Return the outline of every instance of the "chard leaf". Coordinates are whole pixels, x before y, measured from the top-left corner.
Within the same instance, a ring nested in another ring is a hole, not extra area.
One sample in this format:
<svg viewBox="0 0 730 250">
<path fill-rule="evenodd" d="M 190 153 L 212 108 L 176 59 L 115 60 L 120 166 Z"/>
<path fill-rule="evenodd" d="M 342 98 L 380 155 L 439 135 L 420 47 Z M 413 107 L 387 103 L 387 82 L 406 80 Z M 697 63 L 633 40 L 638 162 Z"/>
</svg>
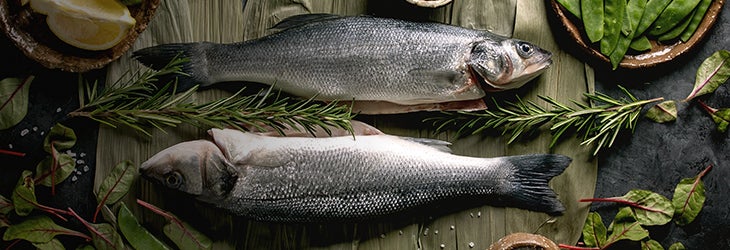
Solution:
<svg viewBox="0 0 730 250">
<path fill-rule="evenodd" d="M 212 241 L 206 236 L 193 228 L 188 224 L 179 220 L 180 219 L 175 218 L 174 220 L 170 220 L 170 222 L 163 227 L 163 231 L 165 235 L 175 243 L 179 249 L 183 250 L 202 249 L 211 249 L 212 245 Z"/>
<path fill-rule="evenodd" d="M 65 248 L 61 242 L 58 239 L 54 238 L 50 241 L 45 243 L 32 243 L 32 245 L 36 247 L 39 250 L 65 250 Z"/>
<path fill-rule="evenodd" d="M 56 160 L 52 155 L 46 158 L 37 165 L 35 179 L 38 184 L 50 187 L 59 184 L 69 177 L 75 171 L 76 164 L 74 160 L 70 155 L 55 152 Z"/>
<path fill-rule="evenodd" d="M 46 243 L 50 241 L 58 235 L 84 236 L 82 233 L 60 226 L 53 222 L 49 217 L 43 216 L 37 216 L 24 220 L 18 224 L 13 225 L 7 228 L 2 240 L 9 241 L 19 239 L 25 240 L 34 243 Z"/>
<path fill-rule="evenodd" d="M 14 126 L 20 122 L 27 114 L 28 100 L 30 84 L 34 77 L 31 76 L 22 81 L 17 78 L 6 78 L 0 81 L 0 131 Z"/>
<path fill-rule="evenodd" d="M 697 72 L 693 90 L 685 100 L 688 101 L 698 96 L 714 92 L 719 86 L 725 83 L 730 76 L 730 52 L 723 50 L 719 50 L 711 56 L 704 60 L 698 69 Z"/>
<path fill-rule="evenodd" d="M 9 221 L 6 216 L 7 215 L 1 214 L 0 215 L 0 229 L 8 227 L 11 225 Z"/>
<path fill-rule="evenodd" d="M 648 110 L 647 109 L 646 116 L 647 118 L 658 123 L 664 123 L 674 121 L 677 119 L 677 109 L 675 101 L 671 100 L 669 101 L 665 101 L 656 105 Z"/>
<path fill-rule="evenodd" d="M 686 249 L 684 245 L 680 242 L 677 242 L 673 244 L 667 249 L 672 250 L 684 250 Z"/>
<path fill-rule="evenodd" d="M 35 187 L 34 180 L 32 176 L 34 174 L 30 171 L 24 170 L 12 194 L 11 198 L 12 202 L 15 207 L 15 211 L 17 215 L 22 216 L 26 216 L 31 213 L 35 206 L 34 204 L 37 203 L 35 192 Z"/>
<path fill-rule="evenodd" d="M 93 218 L 96 218 L 101 209 L 104 205 L 113 204 L 117 202 L 127 194 L 136 175 L 136 167 L 129 161 L 123 161 L 116 166 L 112 171 L 102 182 L 97 193 L 97 199 L 98 205 Z"/>
<path fill-rule="evenodd" d="M 14 210 L 14 207 L 11 201 L 3 196 L 1 194 L 0 197 L 0 215 L 6 215 L 10 212 Z"/>
<path fill-rule="evenodd" d="M 590 212 L 587 218 L 583 228 L 583 240 L 587 247 L 602 247 L 606 242 L 607 229 L 603 223 L 600 215 L 596 212 Z"/>
<path fill-rule="evenodd" d="M 722 133 L 726 132 L 730 123 L 730 109 L 726 108 L 720 109 L 716 109 L 711 107 L 707 105 L 703 102 L 699 100 L 699 103 L 704 110 L 708 113 L 716 124 L 718 131 Z"/>
<path fill-rule="evenodd" d="M 114 226 L 105 222 L 100 224 L 88 224 L 93 228 L 92 233 L 92 242 L 95 248 L 99 250 L 112 249 L 125 249 L 124 243 L 121 237 L 117 232 Z"/>
<path fill-rule="evenodd" d="M 59 123 L 51 128 L 47 136 L 45 137 L 43 146 L 45 151 L 50 154 L 54 153 L 53 149 L 60 151 L 64 150 L 69 149 L 75 145 L 77 138 L 73 130 Z"/>
<path fill-rule="evenodd" d="M 646 241 L 642 241 L 641 244 L 641 249 L 644 250 L 664 250 L 663 246 L 658 242 L 655 240 L 648 240 Z"/>
<path fill-rule="evenodd" d="M 636 221 L 643 225 L 663 225 L 671 221 L 674 214 L 674 209 L 671 201 L 662 195 L 648 190 L 631 190 L 624 195 L 623 198 L 631 202 L 635 203 L 635 205 L 631 205 Z"/>
<path fill-rule="evenodd" d="M 625 240 L 638 241 L 643 239 L 649 236 L 649 232 L 645 229 L 638 223 L 633 215 L 632 211 L 630 207 L 622 207 L 618 212 L 613 222 L 609 227 L 609 231 L 611 231 L 611 233 L 607 240 L 607 245 L 612 244 L 621 240 Z"/>
<path fill-rule="evenodd" d="M 79 246 L 74 250 L 97 250 L 91 245 L 83 244 L 85 245 L 81 245 Z"/>
<path fill-rule="evenodd" d="M 168 246 L 154 236 L 140 224 L 128 208 L 125 203 L 121 203 L 117 217 L 117 224 L 123 236 L 124 236 L 133 248 L 137 249 L 170 249 Z"/>
<path fill-rule="evenodd" d="M 696 177 L 682 179 L 675 189 L 672 202 L 675 210 L 675 220 L 678 225 L 682 226 L 691 223 L 696 217 L 702 209 L 705 199 L 705 193 L 704 184 L 701 179 L 712 167 L 711 164 Z"/>
</svg>

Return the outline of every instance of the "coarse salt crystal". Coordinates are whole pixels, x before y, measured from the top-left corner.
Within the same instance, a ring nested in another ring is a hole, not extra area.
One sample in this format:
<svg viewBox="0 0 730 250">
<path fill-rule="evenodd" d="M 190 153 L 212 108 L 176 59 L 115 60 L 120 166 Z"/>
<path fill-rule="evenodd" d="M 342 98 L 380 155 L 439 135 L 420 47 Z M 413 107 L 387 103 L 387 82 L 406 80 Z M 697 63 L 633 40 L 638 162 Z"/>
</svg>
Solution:
<svg viewBox="0 0 730 250">
<path fill-rule="evenodd" d="M 468 245 L 471 249 L 472 248 L 475 246 L 475 243 L 473 242 L 469 242 Z"/>
<path fill-rule="evenodd" d="M 20 136 L 24 136 L 28 134 L 30 131 L 29 129 L 24 129 L 20 132 Z"/>
<path fill-rule="evenodd" d="M 59 106 L 56 110 L 57 113 L 61 112 L 62 110 L 61 106 L 60 108 Z"/>
<path fill-rule="evenodd" d="M 86 166 L 83 166 L 82 170 L 84 171 L 82 172 L 87 172 L 91 169 L 90 168 L 88 165 L 84 165 Z"/>
</svg>

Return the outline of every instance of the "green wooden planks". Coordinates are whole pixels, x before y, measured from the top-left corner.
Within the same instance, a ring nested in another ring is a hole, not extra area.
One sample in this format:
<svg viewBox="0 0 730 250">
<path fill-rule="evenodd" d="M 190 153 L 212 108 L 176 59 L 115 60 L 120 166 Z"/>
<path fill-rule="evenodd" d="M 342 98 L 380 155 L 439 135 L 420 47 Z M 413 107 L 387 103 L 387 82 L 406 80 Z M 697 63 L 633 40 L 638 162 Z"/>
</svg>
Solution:
<svg viewBox="0 0 730 250">
<path fill-rule="evenodd" d="M 353 224 L 295 225 L 255 222 L 227 215 L 218 210 L 201 204 L 182 210 L 178 204 L 193 204 L 188 200 L 176 200 L 146 181 L 140 181 L 128 201 L 139 198 L 168 209 L 176 209 L 189 219 L 198 218 L 198 228 L 213 235 L 217 247 L 247 249 L 442 249 L 485 249 L 492 242 L 509 233 L 519 231 L 541 233 L 560 243 L 575 243 L 588 210 L 588 205 L 576 203 L 579 198 L 592 197 L 596 179 L 596 164 L 587 149 L 582 148 L 577 140 L 571 139 L 558 145 L 552 152 L 565 154 L 574 158 L 573 164 L 551 183 L 568 209 L 564 215 L 540 227 L 546 221 L 550 219 L 547 215 L 518 209 L 483 206 L 444 215 L 436 211 L 430 216 L 415 218 L 409 224 L 385 222 Z M 269 28 L 282 19 L 292 15 L 307 13 L 333 13 L 347 15 L 365 14 L 379 1 L 349 0 L 322 1 L 249 0 L 243 12 L 240 0 L 199 0 L 177 1 L 166 0 L 160 7 L 154 20 L 133 47 L 132 51 L 156 44 L 193 41 L 234 42 L 256 38 L 270 33 Z M 533 42 L 554 53 L 554 65 L 542 76 L 529 84 L 525 98 L 534 99 L 537 94 L 550 96 L 562 101 L 573 99 L 580 100 L 583 92 L 593 90 L 593 73 L 591 69 L 559 49 L 554 41 L 546 20 L 544 1 L 517 0 L 503 1 L 455 0 L 452 4 L 436 9 L 420 9 L 413 6 L 383 3 L 403 8 L 404 18 L 427 19 L 477 29 L 485 29 L 501 35 L 512 36 Z M 548 152 L 549 135 L 546 131 L 538 139 L 507 146 L 503 138 L 478 135 L 455 139 L 448 133 L 434 135 L 427 124 L 419 124 L 424 114 L 408 114 L 386 117 L 361 117 L 387 133 L 408 136 L 431 137 L 452 141 L 454 153 L 482 157 Z M 101 128 L 99 136 L 96 180 L 101 180 L 118 161 L 129 160 L 139 164 L 158 151 L 177 142 L 205 137 L 205 132 L 185 126 L 163 133 L 157 132 L 150 139 L 123 129 Z M 135 70 L 142 67 L 126 55 L 108 67 L 108 79 L 116 79 L 129 69 Z M 218 90 L 206 90 L 195 95 L 200 101 L 216 99 L 231 94 Z M 160 230 L 164 220 L 148 212 L 140 211 L 142 221 Z"/>
</svg>

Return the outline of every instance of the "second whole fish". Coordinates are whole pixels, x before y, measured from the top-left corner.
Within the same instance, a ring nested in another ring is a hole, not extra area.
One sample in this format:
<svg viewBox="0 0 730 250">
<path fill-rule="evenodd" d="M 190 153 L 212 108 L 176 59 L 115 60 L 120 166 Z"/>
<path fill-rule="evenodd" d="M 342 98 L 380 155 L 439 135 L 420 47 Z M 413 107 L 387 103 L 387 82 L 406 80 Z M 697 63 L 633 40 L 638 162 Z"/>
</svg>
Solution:
<svg viewBox="0 0 730 250">
<path fill-rule="evenodd" d="M 486 204 L 515 207 L 556 215 L 563 212 L 564 208 L 554 191 L 548 186 L 548 181 L 564 171 L 572 159 L 562 155 L 544 154 L 483 158 L 454 155 L 448 152 L 448 142 L 430 139 L 400 137 L 383 134 L 317 138 L 273 137 L 227 129 L 211 129 L 212 140 L 199 140 L 183 142 L 161 151 L 143 163 L 140 168 L 142 175 L 169 188 L 186 193 L 201 201 L 215 205 L 237 215 L 261 221 L 296 222 L 358 221 L 407 212 L 429 205 L 457 200 L 466 200 L 473 206 Z"/>
<path fill-rule="evenodd" d="M 267 84 L 296 96 L 326 101 L 354 102 L 355 111 L 368 114 L 409 112 L 427 110 L 477 110 L 487 108 L 482 99 L 487 92 L 518 88 L 543 72 L 551 63 L 551 53 L 525 41 L 500 36 L 489 32 L 436 23 L 420 23 L 394 19 L 365 16 L 346 17 L 327 14 L 308 14 L 287 18 L 274 27 L 282 31 L 261 38 L 232 44 L 220 44 L 207 42 L 164 44 L 135 51 L 133 56 L 149 67 L 160 69 L 177 55 L 190 59 L 183 66 L 184 75 L 179 77 L 179 91 L 196 85 L 207 86 L 220 82 L 255 82 Z"/>
</svg>

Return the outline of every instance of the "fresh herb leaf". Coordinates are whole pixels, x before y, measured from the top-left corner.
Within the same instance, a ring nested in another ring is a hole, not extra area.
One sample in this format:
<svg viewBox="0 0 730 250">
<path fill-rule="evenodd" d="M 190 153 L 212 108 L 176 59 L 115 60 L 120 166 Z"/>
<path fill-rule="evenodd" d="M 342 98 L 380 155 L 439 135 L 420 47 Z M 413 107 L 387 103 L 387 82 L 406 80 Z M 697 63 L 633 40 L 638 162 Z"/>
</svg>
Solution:
<svg viewBox="0 0 730 250">
<path fill-rule="evenodd" d="M 154 250 L 159 249 L 171 249 L 161 241 L 155 237 L 139 223 L 132 213 L 127 207 L 125 203 L 121 203 L 117 216 L 117 224 L 120 231 L 130 244 L 136 249 L 150 249 Z"/>
<path fill-rule="evenodd" d="M 3 196 L 1 194 L 0 197 L 0 215 L 6 215 L 10 212 L 14 210 L 14 207 L 11 201 Z"/>
<path fill-rule="evenodd" d="M 702 209 L 706 198 L 704 184 L 702 179 L 712 167 L 712 165 L 710 165 L 697 176 L 690 178 L 682 179 L 675 189 L 672 202 L 675 210 L 675 220 L 678 225 L 682 226 L 691 223 L 696 217 Z"/>
<path fill-rule="evenodd" d="M 56 238 L 55 238 L 50 241 L 45 243 L 32 243 L 32 245 L 36 247 L 39 250 L 64 250 L 65 248 L 61 242 Z"/>
<path fill-rule="evenodd" d="M 655 240 L 646 240 L 641 242 L 641 249 L 644 250 L 664 250 L 663 246 L 658 242 Z"/>
<path fill-rule="evenodd" d="M 681 242 L 677 242 L 673 244 L 667 249 L 670 250 L 684 250 L 686 249 L 684 245 Z"/>
<path fill-rule="evenodd" d="M 14 126 L 22 120 L 27 115 L 28 100 L 30 84 L 35 77 L 31 76 L 22 81 L 17 78 L 6 78 L 0 81 L 0 131 Z"/>
<path fill-rule="evenodd" d="M 205 249 L 212 249 L 212 242 L 209 238 L 193 228 L 192 226 L 178 219 L 176 219 L 163 226 L 163 230 L 164 234 L 176 244 L 178 248 L 182 250 Z"/>
<path fill-rule="evenodd" d="M 34 243 L 46 243 L 50 241 L 58 235 L 66 235 L 75 236 L 87 239 L 89 239 L 89 237 L 82 233 L 60 226 L 53 222 L 49 217 L 43 216 L 39 216 L 35 217 L 29 218 L 17 224 L 13 225 L 8 228 L 3 236 L 3 240 L 8 241 L 18 239 L 22 239 Z"/>
<path fill-rule="evenodd" d="M 711 107 L 707 105 L 701 101 L 697 101 L 700 105 L 711 117 L 716 124 L 717 130 L 722 133 L 726 132 L 730 123 L 730 108 L 716 109 Z"/>
<path fill-rule="evenodd" d="M 607 240 L 607 245 L 612 244 L 621 240 L 625 240 L 638 241 L 648 237 L 649 236 L 649 232 L 641 226 L 639 222 L 637 222 L 630 207 L 622 207 L 618 212 L 614 220 L 610 226 L 609 225 L 609 230 L 611 233 Z"/>
<path fill-rule="evenodd" d="M 102 206 L 116 203 L 127 194 L 136 175 L 136 167 L 129 161 L 123 161 L 115 166 L 111 172 L 101 183 L 96 197 L 99 205 L 97 207 L 93 217 L 95 221 Z"/>
<path fill-rule="evenodd" d="M 52 127 L 47 135 L 44 140 L 44 149 L 47 153 L 51 154 L 55 153 L 54 150 L 59 151 L 65 150 L 69 149 L 75 145 L 77 138 L 73 130 L 59 123 L 58 123 Z"/>
<path fill-rule="evenodd" d="M 663 225 L 671 221 L 674 214 L 674 210 L 671 201 L 664 196 L 654 192 L 646 190 L 630 190 L 623 198 L 636 204 L 635 206 L 631 206 L 633 210 L 636 220 L 642 225 Z"/>
<path fill-rule="evenodd" d="M 74 171 L 76 166 L 76 162 L 70 155 L 66 154 L 56 153 L 56 158 L 50 156 L 39 163 L 36 167 L 36 171 L 35 180 L 36 184 L 43 185 L 49 187 L 51 187 L 60 183 L 67 179 Z"/>
<path fill-rule="evenodd" d="M 730 52 L 725 50 L 719 50 L 711 56 L 704 60 L 698 69 L 693 90 L 685 100 L 685 101 L 689 101 L 698 96 L 714 92 L 718 87 L 726 82 L 730 76 Z"/>
<path fill-rule="evenodd" d="M 69 208 L 69 212 L 86 227 L 89 232 L 91 232 L 91 240 L 93 244 L 96 249 L 125 249 L 124 243 L 121 237 L 117 232 L 114 226 L 108 223 L 93 224 L 88 222 L 79 216 L 76 212 Z"/>
<path fill-rule="evenodd" d="M 35 185 L 34 180 L 32 176 L 34 174 L 30 171 L 24 170 L 12 194 L 11 198 L 14 205 L 16 214 L 20 216 L 26 216 L 30 214 L 35 207 L 34 203 L 37 203 L 35 192 Z"/>
<path fill-rule="evenodd" d="M 669 100 L 670 101 L 665 101 L 658 104 L 654 106 L 647 111 L 645 116 L 649 119 L 658 123 L 664 123 L 674 121 L 677 119 L 677 109 L 675 101 Z"/>
<path fill-rule="evenodd" d="M 606 242 L 607 233 L 607 229 L 603 223 L 601 216 L 596 212 L 590 212 L 587 218 L 583 228 L 583 240 L 587 247 L 602 247 Z"/>
</svg>

